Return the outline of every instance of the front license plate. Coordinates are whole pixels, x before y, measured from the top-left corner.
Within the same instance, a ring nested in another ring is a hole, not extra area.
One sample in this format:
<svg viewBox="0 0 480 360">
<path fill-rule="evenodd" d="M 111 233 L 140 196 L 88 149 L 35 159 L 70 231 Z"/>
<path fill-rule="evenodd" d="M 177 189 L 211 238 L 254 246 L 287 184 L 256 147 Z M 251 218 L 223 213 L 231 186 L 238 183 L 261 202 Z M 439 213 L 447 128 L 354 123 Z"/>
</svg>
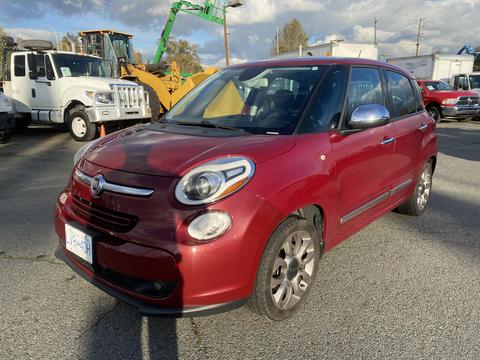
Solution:
<svg viewBox="0 0 480 360">
<path fill-rule="evenodd" d="M 77 229 L 68 224 L 65 224 L 66 244 L 66 249 L 91 264 L 93 263 L 93 256 L 92 237 Z"/>
</svg>

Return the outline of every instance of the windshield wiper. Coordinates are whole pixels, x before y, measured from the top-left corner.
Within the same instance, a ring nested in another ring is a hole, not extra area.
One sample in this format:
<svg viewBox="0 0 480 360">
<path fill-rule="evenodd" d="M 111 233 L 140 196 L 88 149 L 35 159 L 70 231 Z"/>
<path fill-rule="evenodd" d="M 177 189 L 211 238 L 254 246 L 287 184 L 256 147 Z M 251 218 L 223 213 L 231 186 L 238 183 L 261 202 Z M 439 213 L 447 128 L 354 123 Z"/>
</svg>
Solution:
<svg viewBox="0 0 480 360">
<path fill-rule="evenodd" d="M 205 127 L 210 128 L 239 131 L 245 131 L 244 129 L 223 125 L 219 125 L 211 122 L 207 120 L 203 120 L 200 122 L 190 122 L 178 121 L 173 124 L 180 125 Z"/>
</svg>

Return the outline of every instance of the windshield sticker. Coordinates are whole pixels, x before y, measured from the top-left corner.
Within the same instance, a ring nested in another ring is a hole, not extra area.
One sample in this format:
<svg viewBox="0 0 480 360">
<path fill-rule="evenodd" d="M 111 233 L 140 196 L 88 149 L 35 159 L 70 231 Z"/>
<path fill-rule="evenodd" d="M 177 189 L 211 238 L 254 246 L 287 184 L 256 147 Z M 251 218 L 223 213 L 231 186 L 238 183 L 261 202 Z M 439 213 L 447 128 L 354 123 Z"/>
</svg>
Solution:
<svg viewBox="0 0 480 360">
<path fill-rule="evenodd" d="M 317 71 L 319 69 L 317 68 L 319 67 L 316 66 L 312 67 L 313 72 L 314 71 Z"/>
<path fill-rule="evenodd" d="M 426 87 L 428 88 L 427 89 L 431 91 L 434 91 L 436 89 L 432 86 L 430 85 Z"/>
<path fill-rule="evenodd" d="M 69 67 L 62 67 L 60 68 L 62 73 L 63 77 L 72 77 L 71 72 Z"/>
</svg>

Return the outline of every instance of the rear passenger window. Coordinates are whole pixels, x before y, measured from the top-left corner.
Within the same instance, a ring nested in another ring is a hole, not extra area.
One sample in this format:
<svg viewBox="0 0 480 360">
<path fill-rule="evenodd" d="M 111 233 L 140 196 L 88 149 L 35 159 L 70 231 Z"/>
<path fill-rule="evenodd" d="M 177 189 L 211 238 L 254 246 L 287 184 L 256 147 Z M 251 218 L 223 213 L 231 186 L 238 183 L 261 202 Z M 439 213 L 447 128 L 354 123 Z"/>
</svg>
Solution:
<svg viewBox="0 0 480 360">
<path fill-rule="evenodd" d="M 14 75 L 18 77 L 21 77 L 26 75 L 26 68 L 25 63 L 26 65 L 25 59 L 25 55 L 18 55 L 14 57 Z"/>
<path fill-rule="evenodd" d="M 348 117 L 358 106 L 369 104 L 376 104 L 383 105 L 385 104 L 379 71 L 373 68 L 362 68 L 354 67 L 352 70 L 348 91 Z"/>
<path fill-rule="evenodd" d="M 385 71 L 388 90 L 389 90 L 390 102 L 392 107 L 391 112 L 392 118 L 404 116 L 408 114 L 415 113 L 417 110 L 417 104 L 416 106 L 414 91 L 408 78 L 402 74 L 390 71 Z"/>
</svg>

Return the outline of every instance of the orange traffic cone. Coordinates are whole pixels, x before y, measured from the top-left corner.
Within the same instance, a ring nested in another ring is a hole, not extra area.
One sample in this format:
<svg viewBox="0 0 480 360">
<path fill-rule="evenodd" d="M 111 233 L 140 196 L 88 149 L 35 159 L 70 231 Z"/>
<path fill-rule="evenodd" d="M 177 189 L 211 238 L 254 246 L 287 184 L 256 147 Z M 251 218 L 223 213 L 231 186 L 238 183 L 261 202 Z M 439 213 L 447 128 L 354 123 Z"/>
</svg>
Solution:
<svg viewBox="0 0 480 360">
<path fill-rule="evenodd" d="M 100 127 L 100 137 L 104 137 L 106 134 L 106 132 L 104 124 L 101 124 Z"/>
</svg>

